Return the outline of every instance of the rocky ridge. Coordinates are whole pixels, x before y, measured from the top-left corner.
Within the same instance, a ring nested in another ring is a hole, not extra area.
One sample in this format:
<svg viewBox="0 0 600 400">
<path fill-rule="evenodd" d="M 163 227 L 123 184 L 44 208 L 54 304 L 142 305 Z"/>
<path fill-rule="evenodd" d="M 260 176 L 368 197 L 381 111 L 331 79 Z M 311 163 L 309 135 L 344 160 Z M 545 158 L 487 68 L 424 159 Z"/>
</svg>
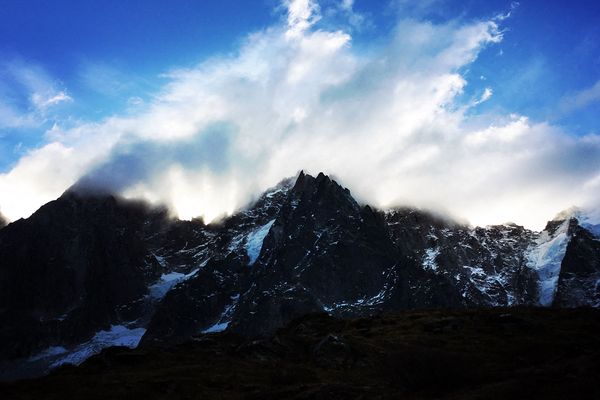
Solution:
<svg viewBox="0 0 600 400">
<path fill-rule="evenodd" d="M 166 210 L 104 194 L 88 195 L 72 191 L 39 209 L 30 219 L 17 221 L 0 230 L 0 344 L 1 371 L 4 378 L 34 375 L 66 363 L 78 364 L 101 349 L 112 345 L 137 346 L 181 343 L 198 334 L 228 331 L 250 337 L 267 335 L 301 315 L 323 311 L 335 317 L 357 317 L 407 309 L 491 307 L 525 305 L 558 306 L 600 306 L 600 257 L 599 224 L 579 210 L 560 215 L 538 233 L 513 224 L 484 227 L 468 227 L 421 210 L 405 208 L 382 211 L 356 202 L 349 191 L 324 174 L 313 177 L 303 173 L 265 192 L 253 205 L 218 223 L 206 225 L 199 221 L 172 221 Z"/>
</svg>

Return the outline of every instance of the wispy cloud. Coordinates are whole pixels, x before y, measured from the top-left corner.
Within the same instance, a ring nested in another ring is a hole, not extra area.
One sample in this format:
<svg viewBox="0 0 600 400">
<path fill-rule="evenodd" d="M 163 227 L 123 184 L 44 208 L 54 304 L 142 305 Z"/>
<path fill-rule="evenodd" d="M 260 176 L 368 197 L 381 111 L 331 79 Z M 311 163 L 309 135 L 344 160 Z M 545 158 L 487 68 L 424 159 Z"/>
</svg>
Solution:
<svg viewBox="0 0 600 400">
<path fill-rule="evenodd" d="M 46 119 L 50 110 L 59 104 L 74 101 L 62 84 L 51 78 L 44 69 L 37 65 L 16 59 L 0 63 L 0 128 L 30 128 L 41 125 Z"/>
<path fill-rule="evenodd" d="M 578 92 L 574 93 L 568 95 L 563 98 L 559 105 L 559 112 L 563 115 L 571 113 L 579 109 L 585 108 L 589 105 L 600 101 L 600 80 L 593 85 Z"/>
<path fill-rule="evenodd" d="M 314 0 L 285 0 L 284 3 L 288 10 L 287 17 L 288 29 L 286 33 L 287 37 L 297 37 L 299 36 L 321 19 L 319 4 Z"/>
<path fill-rule="evenodd" d="M 356 11 L 354 7 L 354 0 L 342 0 L 339 4 L 339 9 L 344 15 L 349 25 L 350 26 L 356 29 L 361 29 L 366 26 L 370 26 L 370 21 L 366 16 L 361 13 Z"/>
<path fill-rule="evenodd" d="M 126 67 L 117 63 L 95 62 L 85 61 L 79 65 L 78 82 L 82 88 L 93 91 L 97 95 L 115 99 L 120 99 L 122 96 L 137 92 L 138 97 L 150 89 L 156 89 L 157 85 L 149 81 L 144 77 L 128 72 Z"/>
<path fill-rule="evenodd" d="M 498 21 L 503 21 L 511 17 L 515 11 L 519 8 L 520 4 L 519 2 L 514 1 L 510 3 L 510 7 L 508 11 L 504 13 L 499 13 L 494 19 Z"/>
<path fill-rule="evenodd" d="M 29 113 L 18 110 L 8 102 L 0 100 L 0 130 L 4 129 L 27 128 L 37 126 L 39 122 L 35 116 Z M 2 133 L 0 131 L 0 137 L 2 137 Z"/>
<path fill-rule="evenodd" d="M 36 92 L 31 95 L 31 102 L 35 107 L 38 111 L 44 111 L 53 106 L 63 102 L 70 102 L 74 100 L 64 91 L 58 91 L 60 92 L 40 93 Z"/>
<path fill-rule="evenodd" d="M 474 101 L 473 105 L 478 105 L 487 101 L 493 96 L 493 89 L 489 87 L 486 87 L 478 100 Z"/>
<path fill-rule="evenodd" d="M 409 0 L 392 0 L 389 2 L 391 9 L 398 13 L 402 17 L 422 17 L 427 14 L 434 14 L 438 15 L 443 13 L 446 1 L 447 0 L 423 0 L 419 1 Z"/>
<path fill-rule="evenodd" d="M 48 143 L 24 156 L 10 172 L 0 176 L 0 207 L 12 219 L 31 213 L 85 175 L 95 184 L 109 186 L 128 195 L 168 203 L 181 218 L 203 215 L 209 220 L 241 206 L 266 187 L 302 169 L 336 174 L 359 198 L 377 206 L 409 204 L 442 209 L 480 224 L 504 222 L 509 219 L 538 228 L 561 208 L 596 201 L 600 188 L 593 181 L 600 173 L 600 139 L 596 136 L 576 138 L 547 123 L 530 121 L 526 116 L 466 113 L 472 104 L 460 100 L 468 81 L 463 73 L 485 48 L 503 40 L 498 20 L 437 23 L 401 17 L 392 32 L 366 55 L 353 48 L 350 30 L 324 30 L 326 16 L 314 0 L 285 1 L 286 13 L 283 22 L 248 36 L 236 55 L 216 57 L 192 68 L 173 70 L 168 74 L 170 81 L 134 114 L 123 113 L 98 123 L 87 123 L 63 130 L 59 127 L 47 133 Z M 488 100 L 493 90 L 485 90 L 478 102 Z"/>
</svg>

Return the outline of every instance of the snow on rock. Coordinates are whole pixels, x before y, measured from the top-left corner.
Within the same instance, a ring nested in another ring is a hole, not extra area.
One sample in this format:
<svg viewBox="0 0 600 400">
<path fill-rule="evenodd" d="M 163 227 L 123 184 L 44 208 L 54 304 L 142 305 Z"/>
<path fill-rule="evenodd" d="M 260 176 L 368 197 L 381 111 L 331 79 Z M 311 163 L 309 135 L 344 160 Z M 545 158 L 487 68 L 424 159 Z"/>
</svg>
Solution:
<svg viewBox="0 0 600 400">
<path fill-rule="evenodd" d="M 271 199 L 276 195 L 280 193 L 284 193 L 287 191 L 288 187 L 284 187 L 286 186 L 282 187 L 279 187 L 271 191 L 266 192 L 265 194 L 265 198 Z"/>
<path fill-rule="evenodd" d="M 468 270 L 470 276 L 486 277 L 486 273 L 485 272 L 481 267 L 463 266 L 463 268 Z"/>
<path fill-rule="evenodd" d="M 580 226 L 584 228 L 598 238 L 600 238 L 600 209 L 592 210 L 588 209 L 584 209 L 577 207 L 572 207 L 568 209 L 561 212 L 555 216 L 554 220 L 564 220 L 572 218 L 576 218 Z"/>
<path fill-rule="evenodd" d="M 343 302 L 335 303 L 330 306 L 323 305 L 323 310 L 328 313 L 338 310 L 346 310 L 354 308 L 369 307 L 375 306 L 381 304 L 386 300 L 387 292 L 387 288 L 384 288 L 379 292 L 375 295 L 369 298 L 360 298 L 353 302 Z"/>
<path fill-rule="evenodd" d="M 89 341 L 77 346 L 65 355 L 60 357 L 50 365 L 50 368 L 55 368 L 62 365 L 68 364 L 79 365 L 90 357 L 101 352 L 105 348 L 116 346 L 121 346 L 131 348 L 135 348 L 139 343 L 146 330 L 145 328 L 138 328 L 130 329 L 121 325 L 113 325 L 109 331 L 100 331 Z M 63 349 L 61 348 L 53 348 L 56 349 Z"/>
<path fill-rule="evenodd" d="M 227 322 L 219 323 L 218 323 L 212 326 L 207 329 L 202 331 L 202 333 L 216 333 L 221 332 L 226 330 L 230 322 L 231 321 L 225 321 Z"/>
<path fill-rule="evenodd" d="M 583 211 L 575 215 L 575 218 L 577 218 L 580 225 L 591 233 L 597 238 L 600 239 L 600 209 L 593 211 Z"/>
<path fill-rule="evenodd" d="M 259 255 L 262 248 L 263 242 L 275 220 L 272 220 L 260 227 L 255 230 L 248 235 L 246 241 L 246 251 L 250 260 L 249 261 L 249 265 L 253 265 L 256 261 Z"/>
<path fill-rule="evenodd" d="M 200 270 L 196 269 L 189 273 L 190 274 L 185 274 L 176 272 L 172 272 L 162 275 L 158 281 L 149 287 L 149 294 L 151 298 L 155 300 L 159 300 L 163 298 L 175 285 L 192 277 Z"/>
<path fill-rule="evenodd" d="M 440 252 L 439 248 L 430 248 L 425 251 L 425 252 L 422 263 L 424 269 L 428 269 L 434 271 L 438 269 L 438 266 L 436 262 L 436 259 Z"/>
<path fill-rule="evenodd" d="M 239 248 L 242 243 L 244 239 L 244 234 L 239 234 L 232 239 L 228 247 L 228 249 L 230 252 L 234 252 L 235 251 Z"/>
<path fill-rule="evenodd" d="M 539 277 L 539 304 L 543 306 L 550 306 L 553 302 L 557 287 L 562 261 L 564 257 L 569 240 L 568 231 L 570 218 L 566 218 L 551 236 L 548 231 L 543 231 L 537 239 L 533 247 L 529 249 L 526 255 L 527 265 L 536 271 Z"/>
<path fill-rule="evenodd" d="M 32 362 L 36 361 L 50 358 L 54 357 L 59 356 L 68 352 L 69 351 L 65 348 L 61 346 L 52 346 L 38 354 L 30 357 L 28 361 Z"/>
<path fill-rule="evenodd" d="M 226 330 L 230 323 L 233 312 L 237 306 L 240 296 L 239 294 L 231 297 L 232 302 L 226 306 L 223 312 L 216 323 L 208 328 L 202 331 L 201 333 L 217 333 Z"/>
<path fill-rule="evenodd" d="M 159 265 L 164 268 L 168 265 L 167 264 L 165 257 L 154 254 L 153 255 L 155 259 L 159 264 Z"/>
<path fill-rule="evenodd" d="M 600 239 L 600 224 L 595 224 L 583 223 L 580 225 L 591 233 L 598 239 Z"/>
</svg>

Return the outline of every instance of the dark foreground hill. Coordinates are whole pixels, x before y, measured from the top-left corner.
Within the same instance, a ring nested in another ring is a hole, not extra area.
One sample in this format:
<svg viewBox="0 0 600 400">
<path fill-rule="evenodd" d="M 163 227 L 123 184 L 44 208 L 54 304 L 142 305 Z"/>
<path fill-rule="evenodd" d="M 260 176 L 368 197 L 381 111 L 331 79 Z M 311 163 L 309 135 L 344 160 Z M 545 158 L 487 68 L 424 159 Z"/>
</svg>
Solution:
<svg viewBox="0 0 600 400">
<path fill-rule="evenodd" d="M 111 348 L 89 359 L 79 367 L 63 366 L 45 377 L 34 380 L 0 384 L 0 399 L 145 399 L 164 398 L 187 399 L 379 399 L 396 398 L 421 399 L 600 399 L 600 310 L 588 309 L 499 308 L 483 310 L 453 311 L 413 311 L 354 319 L 337 319 L 325 314 L 312 314 L 293 321 L 269 338 L 252 340 L 227 332 L 198 336 L 186 343 L 168 347 Z"/>
</svg>

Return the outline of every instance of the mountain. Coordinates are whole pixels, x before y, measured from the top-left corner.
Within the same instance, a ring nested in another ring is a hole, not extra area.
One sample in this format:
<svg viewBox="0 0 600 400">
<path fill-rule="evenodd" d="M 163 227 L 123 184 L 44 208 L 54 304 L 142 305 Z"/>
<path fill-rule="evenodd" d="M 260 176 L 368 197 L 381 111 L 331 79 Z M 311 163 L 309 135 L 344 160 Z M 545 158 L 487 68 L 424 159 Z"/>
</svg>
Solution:
<svg viewBox="0 0 600 400">
<path fill-rule="evenodd" d="M 26 220 L 19 220 L 0 230 L 0 376 L 5 379 L 36 375 L 63 364 L 78 364 L 104 348 L 116 345 L 129 347 L 180 344 L 199 334 L 226 331 L 246 337 L 265 337 L 302 315 L 323 312 L 337 318 L 353 318 L 411 309 L 461 309 L 526 305 L 567 307 L 600 306 L 600 247 L 598 218 L 577 209 L 560 214 L 540 233 L 512 224 L 473 228 L 422 210 L 410 208 L 379 210 L 356 202 L 349 191 L 324 174 L 314 177 L 301 172 L 296 179 L 288 179 L 268 190 L 249 207 L 217 223 L 205 225 L 200 220 L 181 221 L 170 218 L 167 210 L 101 193 L 73 189 L 43 207 Z"/>
<path fill-rule="evenodd" d="M 1 229 L 7 225 L 8 223 L 5 217 L 0 213 L 0 229 Z"/>
</svg>

